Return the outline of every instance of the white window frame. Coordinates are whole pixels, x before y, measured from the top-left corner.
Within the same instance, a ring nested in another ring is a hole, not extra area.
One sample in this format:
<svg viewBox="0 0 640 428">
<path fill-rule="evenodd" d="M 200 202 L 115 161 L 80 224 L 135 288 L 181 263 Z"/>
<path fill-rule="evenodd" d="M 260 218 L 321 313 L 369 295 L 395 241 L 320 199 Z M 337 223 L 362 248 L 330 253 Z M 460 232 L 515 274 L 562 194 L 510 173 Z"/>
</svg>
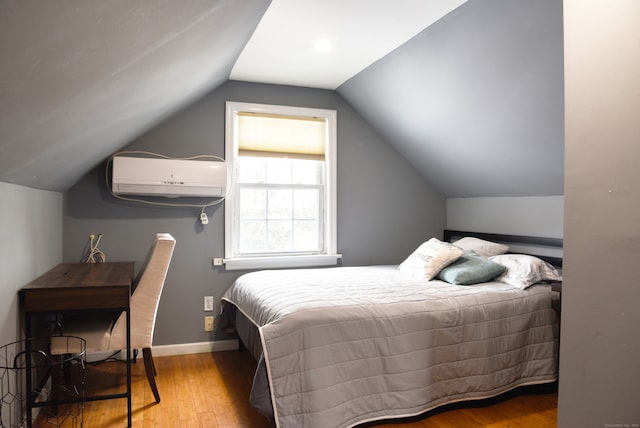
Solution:
<svg viewBox="0 0 640 428">
<path fill-rule="evenodd" d="M 227 101 L 226 106 L 225 129 L 225 151 L 231 188 L 227 195 L 225 202 L 225 257 L 224 262 L 226 270 L 322 266 L 335 265 L 341 257 L 337 252 L 337 211 L 336 207 L 337 195 L 336 174 L 337 152 L 337 115 L 335 110 L 309 108 L 236 102 Z M 237 235 L 237 230 L 235 210 L 237 190 L 238 140 L 236 133 L 237 125 L 237 116 L 239 112 L 269 113 L 282 115 L 319 117 L 327 119 L 327 141 L 325 149 L 325 160 L 324 225 L 324 252 L 316 254 L 292 255 L 240 256 L 234 254 L 234 241 Z"/>
</svg>

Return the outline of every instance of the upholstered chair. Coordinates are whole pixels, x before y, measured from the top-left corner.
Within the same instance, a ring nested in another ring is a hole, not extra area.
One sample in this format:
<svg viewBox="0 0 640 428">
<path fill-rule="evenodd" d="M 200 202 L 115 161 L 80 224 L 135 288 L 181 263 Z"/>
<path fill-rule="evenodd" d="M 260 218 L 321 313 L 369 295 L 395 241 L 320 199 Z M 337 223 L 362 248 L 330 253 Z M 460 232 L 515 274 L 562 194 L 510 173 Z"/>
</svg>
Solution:
<svg viewBox="0 0 640 428">
<path fill-rule="evenodd" d="M 169 233 L 157 233 L 154 239 L 145 261 L 133 283 L 130 303 L 131 331 L 131 350 L 142 349 L 146 375 L 156 402 L 161 402 L 155 379 L 156 372 L 151 350 L 155 323 L 158 306 L 175 245 L 175 240 Z M 58 337 L 53 337 L 51 343 L 51 355 L 58 355 L 67 352 L 68 346 L 64 339 L 68 336 L 76 336 L 85 339 L 87 353 L 96 352 L 122 350 L 126 349 L 126 316 L 124 312 L 115 316 L 108 314 L 104 315 L 98 312 L 89 314 L 80 313 L 62 321 L 61 325 L 62 335 Z"/>
</svg>

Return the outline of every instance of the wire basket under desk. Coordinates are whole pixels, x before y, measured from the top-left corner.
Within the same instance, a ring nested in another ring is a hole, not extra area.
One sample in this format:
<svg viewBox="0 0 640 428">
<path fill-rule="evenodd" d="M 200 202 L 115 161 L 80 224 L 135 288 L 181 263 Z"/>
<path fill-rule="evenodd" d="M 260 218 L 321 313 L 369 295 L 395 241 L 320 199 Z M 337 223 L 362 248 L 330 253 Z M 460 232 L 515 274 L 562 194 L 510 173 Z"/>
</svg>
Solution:
<svg viewBox="0 0 640 428">
<path fill-rule="evenodd" d="M 86 341 L 82 338 L 70 336 L 57 336 L 53 337 L 31 338 L 10 343 L 0 347 L 0 428 L 18 428 L 27 426 L 27 407 L 35 408 L 32 420 L 32 427 L 63 426 L 73 428 L 82 427 L 84 406 Z M 51 340 L 58 340 L 65 344 L 66 353 L 52 356 L 49 351 Z M 31 378 L 31 387 L 27 383 L 27 378 Z M 32 406 L 26 406 L 29 398 Z"/>
</svg>

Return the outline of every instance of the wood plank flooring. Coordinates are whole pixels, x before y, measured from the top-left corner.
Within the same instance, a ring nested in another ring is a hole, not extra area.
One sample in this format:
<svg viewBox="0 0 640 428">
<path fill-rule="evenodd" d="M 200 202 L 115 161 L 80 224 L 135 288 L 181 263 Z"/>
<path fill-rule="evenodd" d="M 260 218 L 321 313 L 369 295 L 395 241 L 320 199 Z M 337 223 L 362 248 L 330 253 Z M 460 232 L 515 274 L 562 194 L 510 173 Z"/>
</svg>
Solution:
<svg viewBox="0 0 640 428">
<path fill-rule="evenodd" d="M 275 426 L 249 405 L 248 400 L 255 364 L 249 353 L 237 351 L 222 352 L 161 357 L 154 358 L 158 374 L 156 378 L 162 402 L 156 404 L 146 380 L 142 360 L 132 365 L 132 388 L 133 428 L 271 428 Z M 390 428 L 539 428 L 556 427 L 557 407 L 557 394 L 553 387 L 546 386 L 526 389 L 493 400 L 447 406 L 418 418 L 365 425 L 361 427 Z M 83 417 L 83 427 L 118 428 L 127 426 L 126 399 L 86 402 Z M 93 366 L 89 365 L 86 374 L 86 394 L 122 391 L 125 381 L 125 365 L 121 362 L 111 362 Z M 34 426 L 50 427 L 39 417 Z M 61 427 L 73 428 L 71 419 L 67 419 Z"/>
</svg>

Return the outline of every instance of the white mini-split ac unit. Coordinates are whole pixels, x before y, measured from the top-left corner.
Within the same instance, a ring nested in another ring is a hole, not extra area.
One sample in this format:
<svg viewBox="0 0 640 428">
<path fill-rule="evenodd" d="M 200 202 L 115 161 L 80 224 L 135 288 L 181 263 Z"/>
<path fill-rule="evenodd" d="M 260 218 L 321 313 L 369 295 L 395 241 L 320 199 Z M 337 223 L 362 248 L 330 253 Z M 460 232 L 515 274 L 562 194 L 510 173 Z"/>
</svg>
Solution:
<svg viewBox="0 0 640 428">
<path fill-rule="evenodd" d="M 215 161 L 133 157 L 123 156 L 115 156 L 113 160 L 112 183 L 112 191 L 117 194 L 177 197 L 225 197 L 227 178 L 227 162 Z"/>
</svg>

